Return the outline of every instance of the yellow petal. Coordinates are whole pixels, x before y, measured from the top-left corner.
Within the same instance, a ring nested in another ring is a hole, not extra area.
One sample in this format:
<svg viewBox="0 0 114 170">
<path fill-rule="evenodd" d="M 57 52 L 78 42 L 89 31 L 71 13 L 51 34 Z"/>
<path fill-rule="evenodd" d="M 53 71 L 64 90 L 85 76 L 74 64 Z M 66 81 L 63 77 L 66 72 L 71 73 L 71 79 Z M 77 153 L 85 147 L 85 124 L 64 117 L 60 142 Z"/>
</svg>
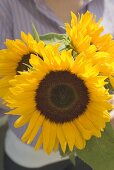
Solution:
<svg viewBox="0 0 114 170">
<path fill-rule="evenodd" d="M 41 146 L 43 142 L 43 134 L 41 133 L 37 142 L 35 146 L 35 150 L 39 150 L 39 149 Z"/>
<path fill-rule="evenodd" d="M 37 135 L 39 130 L 41 127 L 44 120 L 44 116 L 40 115 L 37 120 L 35 124 L 34 128 L 29 136 L 27 143 L 28 144 L 30 144 L 36 136 Z"/>
<path fill-rule="evenodd" d="M 73 124 L 72 123 L 72 122 L 68 123 L 64 123 L 62 126 L 64 134 L 68 143 L 68 144 L 70 151 L 72 151 L 75 144 L 75 134 L 76 136 L 75 132 L 75 128 Z"/>
<path fill-rule="evenodd" d="M 19 128 L 19 127 L 23 126 L 31 120 L 29 119 L 33 116 L 30 115 L 24 116 L 23 115 L 15 121 L 14 126 L 15 128 Z"/>
<path fill-rule="evenodd" d="M 54 148 L 54 152 L 58 151 L 58 147 L 59 143 L 58 138 L 56 136 L 55 144 L 53 150 Z"/>
<path fill-rule="evenodd" d="M 85 140 L 82 136 L 77 127 L 75 123 L 75 129 L 74 127 L 75 131 L 75 145 L 79 150 L 80 148 L 80 150 L 84 148 L 86 144 Z"/>
<path fill-rule="evenodd" d="M 78 119 L 81 124 L 82 124 L 84 128 L 91 131 L 93 135 L 97 137 L 101 137 L 101 133 L 100 130 L 97 129 L 91 121 L 92 120 L 88 119 L 89 118 L 85 115 L 87 114 L 82 114 L 84 115 L 81 115 Z"/>
<path fill-rule="evenodd" d="M 49 142 L 50 133 L 51 129 L 50 122 L 51 121 L 45 120 L 43 124 L 42 130 L 43 136 L 43 147 L 44 151 L 47 151 L 47 149 Z"/>
<path fill-rule="evenodd" d="M 77 118 L 74 122 L 75 125 L 76 123 L 76 126 L 84 139 L 89 140 L 92 135 L 91 131 L 90 131 L 83 127 L 83 126 L 79 121 Z"/>
<path fill-rule="evenodd" d="M 28 138 L 28 137 L 36 124 L 37 121 L 40 114 L 37 112 L 35 112 L 32 117 L 26 130 L 24 134 L 21 139 L 24 143 Z"/>
<path fill-rule="evenodd" d="M 47 149 L 47 153 L 50 154 L 52 151 L 54 147 L 57 133 L 57 125 L 55 123 L 51 123 L 50 130 L 51 128 L 49 135 L 49 141 Z"/>
<path fill-rule="evenodd" d="M 61 124 L 57 126 L 57 137 L 60 143 L 62 151 L 65 153 L 66 149 L 66 143 L 67 145 L 66 140 L 62 129 Z"/>
</svg>

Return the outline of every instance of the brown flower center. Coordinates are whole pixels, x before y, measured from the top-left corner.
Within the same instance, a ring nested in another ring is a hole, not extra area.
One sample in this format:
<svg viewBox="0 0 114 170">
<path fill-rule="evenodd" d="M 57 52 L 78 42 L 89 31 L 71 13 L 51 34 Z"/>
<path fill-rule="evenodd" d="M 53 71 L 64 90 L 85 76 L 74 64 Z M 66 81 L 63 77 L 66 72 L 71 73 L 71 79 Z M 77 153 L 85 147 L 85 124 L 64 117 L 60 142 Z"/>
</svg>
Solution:
<svg viewBox="0 0 114 170">
<path fill-rule="evenodd" d="M 31 66 L 29 62 L 29 61 L 31 54 L 32 54 L 34 53 L 29 53 L 29 54 L 23 56 L 21 61 L 19 62 L 17 67 L 16 70 L 16 74 L 19 75 L 19 71 L 28 71 L 28 67 Z M 44 58 L 38 54 L 36 55 L 42 59 Z M 34 55 L 35 55 L 36 54 L 34 54 Z"/>
<path fill-rule="evenodd" d="M 48 119 L 51 121 L 58 123 L 62 123 L 71 121 L 73 120 L 82 114 L 86 109 L 89 102 L 89 95 L 87 87 L 85 85 L 84 81 L 79 78 L 75 75 L 68 71 L 55 71 L 57 72 L 51 71 L 50 73 L 46 75 L 42 81 L 41 81 L 37 90 L 36 91 L 36 97 L 35 99 L 37 104 L 36 105 L 37 108 L 41 113 L 43 115 Z"/>
</svg>

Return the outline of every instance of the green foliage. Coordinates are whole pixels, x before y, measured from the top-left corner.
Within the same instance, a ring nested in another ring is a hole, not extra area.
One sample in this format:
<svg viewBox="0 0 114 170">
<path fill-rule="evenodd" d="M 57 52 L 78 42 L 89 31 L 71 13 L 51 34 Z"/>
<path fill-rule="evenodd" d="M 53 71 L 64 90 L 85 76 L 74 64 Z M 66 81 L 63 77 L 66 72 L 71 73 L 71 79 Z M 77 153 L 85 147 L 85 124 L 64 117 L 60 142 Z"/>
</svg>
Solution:
<svg viewBox="0 0 114 170">
<path fill-rule="evenodd" d="M 65 50 L 69 50 L 72 49 L 73 60 L 74 59 L 75 59 L 77 55 L 76 51 L 74 50 L 72 45 L 71 42 L 66 34 L 58 34 L 54 33 L 50 33 L 48 34 L 47 34 L 40 36 L 40 39 L 44 41 L 46 44 L 53 43 L 53 44 L 58 43 L 60 44 L 59 51 L 61 51 L 65 49 Z"/>
<path fill-rule="evenodd" d="M 61 51 L 65 49 L 68 50 L 72 49 L 73 51 L 72 50 L 73 59 L 75 59 L 77 55 L 76 51 L 73 48 L 72 44 L 68 36 L 65 34 L 50 33 L 39 36 L 39 35 L 34 25 L 32 25 L 32 30 L 34 39 L 38 42 L 40 40 L 44 41 L 46 44 L 53 43 L 51 44 L 56 44 L 56 43 L 60 44 L 59 51 Z"/>
<path fill-rule="evenodd" d="M 109 122 L 106 127 L 104 132 L 102 133 L 102 137 L 100 138 L 92 137 L 87 143 L 85 149 L 81 150 L 74 148 L 73 152 L 70 152 L 68 145 L 65 153 L 62 152 L 61 147 L 59 150 L 62 157 L 69 156 L 69 157 L 71 161 L 74 165 L 76 164 L 75 159 L 75 157 L 76 155 L 86 163 L 92 167 L 93 169 L 94 170 L 114 170 L 114 131 L 111 126 Z"/>
<path fill-rule="evenodd" d="M 61 51 L 66 48 L 65 43 L 64 45 L 64 41 L 66 37 L 66 35 L 64 34 L 60 34 L 52 33 L 48 33 L 50 34 L 45 34 L 40 36 L 40 39 L 46 43 L 46 44 L 53 43 L 51 44 L 56 44 L 56 43 L 60 44 L 59 51 Z"/>
<path fill-rule="evenodd" d="M 108 123 L 106 127 L 104 132 L 102 133 L 102 137 L 100 138 L 93 137 L 92 139 L 88 141 L 85 149 L 83 150 L 76 150 L 77 155 L 85 162 L 89 164 L 94 170 L 114 170 L 114 131 L 109 123 Z"/>
<path fill-rule="evenodd" d="M 107 83 L 105 86 L 106 89 L 109 89 L 109 93 L 112 94 L 114 94 L 114 89 L 111 84 L 109 79 L 108 78 L 105 80 Z"/>
<path fill-rule="evenodd" d="M 70 152 L 68 145 L 67 144 L 66 151 L 64 154 L 60 146 L 59 147 L 59 151 L 62 158 L 66 157 L 67 156 L 68 156 L 73 165 L 76 166 L 76 161 L 75 156 L 76 158 L 76 153 L 74 149 L 73 152 Z"/>
<path fill-rule="evenodd" d="M 72 154 L 69 154 L 69 158 L 73 165 L 76 166 L 76 161 L 75 157 L 76 157 L 74 153 L 70 153 Z"/>
<path fill-rule="evenodd" d="M 48 33 L 50 34 L 45 34 L 40 36 L 40 39 L 46 43 L 46 44 L 53 43 L 61 43 L 61 40 L 62 42 L 65 37 L 65 34 L 60 34 L 52 33 Z"/>
<path fill-rule="evenodd" d="M 36 28 L 34 24 L 32 24 L 32 31 L 33 37 L 38 43 L 40 39 L 39 37 L 38 30 L 37 32 Z"/>
</svg>

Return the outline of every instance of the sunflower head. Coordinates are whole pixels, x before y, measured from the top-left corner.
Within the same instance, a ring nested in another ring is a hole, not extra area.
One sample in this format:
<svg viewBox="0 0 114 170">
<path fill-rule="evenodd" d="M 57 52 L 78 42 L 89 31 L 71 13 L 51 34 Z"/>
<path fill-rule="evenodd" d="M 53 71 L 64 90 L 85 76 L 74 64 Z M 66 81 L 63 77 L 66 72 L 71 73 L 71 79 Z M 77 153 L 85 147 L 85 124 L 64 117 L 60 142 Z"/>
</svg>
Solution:
<svg viewBox="0 0 114 170">
<path fill-rule="evenodd" d="M 5 96 L 3 95 L 7 93 L 9 86 L 9 80 L 13 79 L 15 75 L 19 75 L 19 72 L 22 71 L 26 71 L 28 70 L 28 66 L 30 66 L 29 59 L 30 59 L 30 55 L 33 54 L 38 55 L 36 56 L 42 58 L 41 54 L 41 50 L 42 52 L 45 44 L 43 43 L 45 42 L 40 41 L 37 43 L 33 38 L 31 34 L 26 35 L 26 34 L 22 32 L 21 35 L 21 40 L 18 39 L 14 40 L 9 40 L 7 39 L 5 43 L 7 48 L 3 50 L 0 50 L 0 77 L 2 77 L 2 79 L 0 81 L 0 85 L 1 89 L 0 96 Z"/>
<path fill-rule="evenodd" d="M 95 46 L 97 51 L 104 52 L 109 52 L 112 57 L 114 53 L 114 42 L 113 38 L 111 34 L 104 34 L 104 28 L 101 24 L 102 19 L 101 19 L 98 21 L 96 21 L 96 16 L 90 12 L 88 11 L 84 14 L 76 16 L 72 11 L 71 14 L 71 24 L 66 23 L 66 32 L 70 39 L 72 43 L 72 44 L 77 51 L 80 52 L 84 51 L 84 47 L 86 46 L 85 51 L 89 46 L 90 45 L 94 45 Z M 83 46 L 82 48 L 80 47 L 82 44 L 83 41 Z M 88 45 L 86 44 L 90 44 Z"/>
<path fill-rule="evenodd" d="M 70 47 L 77 53 L 83 52 L 86 53 L 87 59 L 91 60 L 92 63 L 98 65 L 101 73 L 103 75 L 109 76 L 110 74 L 112 77 L 114 70 L 113 66 L 112 68 L 113 63 L 114 49 L 114 40 L 112 40 L 112 36 L 109 34 L 103 34 L 104 29 L 102 25 L 101 27 L 101 18 L 97 23 L 96 18 L 96 16 L 91 13 L 92 12 L 87 11 L 86 13 L 78 16 L 78 18 L 72 11 L 71 14 L 72 18 L 71 20 L 71 24 L 66 23 L 66 32 L 69 38 L 71 43 Z"/>
<path fill-rule="evenodd" d="M 101 137 L 101 132 L 105 127 L 106 122 L 110 121 L 110 116 L 108 110 L 112 108 L 108 101 L 110 98 L 108 91 L 104 88 L 105 82 L 106 77 L 99 76 L 99 71 L 89 62 L 85 58 L 84 54 L 82 52 L 78 57 L 77 55 L 76 61 L 72 60 L 71 50 L 67 51 L 63 50 L 61 53 L 57 52 L 57 47 L 50 45 L 44 46 L 43 60 L 32 53 L 30 60 L 30 64 L 34 67 L 34 71 L 29 70 L 28 72 L 21 72 L 19 76 L 16 76 L 14 80 L 10 81 L 12 88 L 10 88 L 10 93 L 7 98 L 8 106 L 13 109 L 7 114 L 15 115 L 19 115 L 19 117 L 16 121 L 14 125 L 17 128 L 22 126 L 28 122 L 28 126 L 22 137 L 22 141 L 30 144 L 34 139 L 39 131 L 40 129 L 40 134 L 38 140 L 35 145 L 35 149 L 37 149 L 42 145 L 45 152 L 49 154 L 58 147 L 59 143 L 64 153 L 66 149 L 67 144 L 71 152 L 75 146 L 79 149 L 83 149 L 85 147 L 86 141 L 90 139 L 92 136 Z"/>
<path fill-rule="evenodd" d="M 112 36 L 109 34 L 104 35 L 106 36 L 101 36 L 104 30 L 103 26 L 101 26 L 101 18 L 97 23 L 96 18 L 96 16 L 91 13 L 92 12 L 87 11 L 85 14 L 79 15 L 78 14 L 78 18 L 72 11 L 71 13 L 71 17 L 72 17 L 71 21 L 71 25 L 67 23 L 66 26 L 66 32 L 70 38 L 72 42 L 75 47 L 76 48 L 78 49 L 79 47 L 77 48 L 77 44 L 79 46 L 79 44 L 80 43 L 76 44 L 77 40 L 79 41 L 81 38 L 84 42 L 86 38 L 86 46 L 88 41 L 91 45 L 95 45 L 99 51 L 105 51 L 107 45 L 107 47 L 111 46 L 111 44 Z"/>
</svg>

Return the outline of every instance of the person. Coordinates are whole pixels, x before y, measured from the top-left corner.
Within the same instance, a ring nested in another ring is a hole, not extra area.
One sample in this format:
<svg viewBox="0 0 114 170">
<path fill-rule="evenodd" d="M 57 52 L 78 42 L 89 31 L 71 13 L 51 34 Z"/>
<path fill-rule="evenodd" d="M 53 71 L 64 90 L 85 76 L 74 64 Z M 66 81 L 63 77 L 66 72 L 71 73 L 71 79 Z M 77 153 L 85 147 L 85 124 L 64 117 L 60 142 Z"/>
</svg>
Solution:
<svg viewBox="0 0 114 170">
<path fill-rule="evenodd" d="M 107 4 L 107 0 L 86 0 L 82 1 L 76 0 L 70 0 L 72 1 L 65 0 L 61 1 L 61 0 L 55 1 L 57 0 L 0 0 L 0 32 L 2 36 L 0 36 L 0 49 L 5 48 L 4 42 L 6 38 L 13 39 L 20 38 L 20 31 L 24 31 L 26 33 L 31 32 L 31 26 L 33 22 L 40 34 L 48 33 L 49 32 L 64 33 L 64 29 L 62 27 L 64 22 L 69 21 L 70 18 L 65 13 L 69 14 L 72 9 L 76 14 L 78 9 L 79 13 L 83 13 L 88 10 L 89 10 L 97 15 L 97 21 L 100 17 L 104 17 L 102 23 L 106 28 L 105 32 L 111 32 L 114 36 L 114 31 L 111 20 L 110 22 L 108 18 L 113 19 L 113 15 L 109 9 L 111 2 L 113 1 L 109 0 Z M 10 129 L 7 132 L 5 142 L 4 166 L 4 170 L 25 170 L 29 169 L 34 170 L 34 169 L 39 170 L 57 170 L 55 169 L 64 170 L 76 169 L 85 170 L 91 170 L 91 168 L 80 160 L 81 159 L 77 158 L 77 164 L 74 168 L 67 157 L 66 160 L 62 160 L 58 153 L 47 156 L 41 149 L 37 152 L 34 152 L 33 148 L 27 145 L 22 143 L 19 139 L 22 135 L 26 128 L 26 126 L 18 129 L 14 129 L 13 124 L 16 119 L 16 117 L 9 116 L 9 125 Z M 80 6 L 80 2 L 82 4 L 80 8 L 76 8 Z M 110 7 L 114 6 L 114 3 L 113 5 Z"/>
</svg>

